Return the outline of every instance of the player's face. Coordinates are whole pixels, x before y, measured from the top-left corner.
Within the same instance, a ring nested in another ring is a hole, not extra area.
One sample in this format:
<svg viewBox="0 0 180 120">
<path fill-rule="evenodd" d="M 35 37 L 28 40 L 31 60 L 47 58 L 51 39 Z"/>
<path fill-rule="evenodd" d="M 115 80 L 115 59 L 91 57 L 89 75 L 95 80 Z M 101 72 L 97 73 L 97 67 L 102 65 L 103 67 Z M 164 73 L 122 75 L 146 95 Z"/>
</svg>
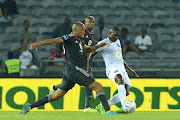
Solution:
<svg viewBox="0 0 180 120">
<path fill-rule="evenodd" d="M 146 35 L 147 31 L 144 27 L 141 31 L 142 36 L 143 35 Z"/>
<path fill-rule="evenodd" d="M 27 23 L 24 23 L 24 28 L 26 29 L 30 27 L 30 23 L 29 22 L 25 22 Z"/>
<path fill-rule="evenodd" d="M 95 25 L 95 19 L 93 18 L 89 19 L 86 21 L 86 27 L 89 29 L 93 30 Z"/>
<path fill-rule="evenodd" d="M 110 31 L 109 38 L 112 42 L 114 42 L 118 39 L 120 35 L 120 31 L 112 31 L 111 33 Z"/>
<path fill-rule="evenodd" d="M 83 26 L 78 29 L 78 34 L 79 38 L 84 38 L 85 32 L 85 26 Z"/>
</svg>

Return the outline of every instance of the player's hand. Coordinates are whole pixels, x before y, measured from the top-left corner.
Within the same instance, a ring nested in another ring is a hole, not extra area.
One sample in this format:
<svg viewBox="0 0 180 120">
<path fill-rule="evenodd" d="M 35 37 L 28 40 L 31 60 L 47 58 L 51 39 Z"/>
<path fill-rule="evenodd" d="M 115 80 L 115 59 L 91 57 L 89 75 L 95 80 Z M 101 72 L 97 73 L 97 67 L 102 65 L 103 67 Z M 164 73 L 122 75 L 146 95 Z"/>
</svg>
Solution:
<svg viewBox="0 0 180 120">
<path fill-rule="evenodd" d="M 98 44 L 98 47 L 104 47 L 106 45 L 110 45 L 106 42 L 101 42 L 103 43 Z"/>
<path fill-rule="evenodd" d="M 36 43 L 32 43 L 30 46 L 31 51 L 32 49 L 36 48 L 36 53 L 37 51 L 40 47 L 41 46 L 40 42 L 34 42 Z"/>
<path fill-rule="evenodd" d="M 136 76 L 138 79 L 139 77 L 135 71 L 131 69 L 127 70 L 132 74 Z"/>
</svg>

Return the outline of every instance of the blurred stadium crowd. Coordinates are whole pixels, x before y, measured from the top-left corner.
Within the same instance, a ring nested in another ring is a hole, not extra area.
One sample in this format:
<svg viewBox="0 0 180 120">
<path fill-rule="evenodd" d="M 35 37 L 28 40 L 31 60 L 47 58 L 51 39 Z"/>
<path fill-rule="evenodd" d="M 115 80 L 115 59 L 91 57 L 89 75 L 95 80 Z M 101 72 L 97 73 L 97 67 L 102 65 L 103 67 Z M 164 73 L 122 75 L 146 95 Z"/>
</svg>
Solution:
<svg viewBox="0 0 180 120">
<path fill-rule="evenodd" d="M 179 0 L 77 0 L 7 0 L 0 0 L 2 6 L 8 1 L 14 2 L 10 8 L 7 4 L 1 7 L 3 15 L 1 15 L 0 20 L 0 77 L 4 76 L 4 61 L 8 59 L 7 54 L 10 49 L 13 53 L 19 48 L 21 48 L 22 42 L 19 37 L 20 31 L 23 27 L 24 21 L 28 20 L 29 24 L 29 30 L 32 34 L 30 38 L 27 42 L 28 43 L 44 40 L 52 37 L 57 27 L 62 25 L 67 18 L 70 19 L 70 25 L 78 21 L 83 21 L 86 17 L 90 15 L 94 16 L 96 20 L 95 31 L 98 29 L 98 21 L 104 21 L 104 28 L 110 28 L 113 26 L 117 26 L 128 29 L 128 35 L 131 36 L 133 45 L 136 36 L 140 35 L 141 28 L 145 27 L 147 31 L 147 35 L 151 37 L 152 43 L 150 50 L 142 54 L 132 51 L 128 51 L 123 56 L 129 66 L 138 72 L 141 77 L 180 77 L 180 56 L 180 4 Z M 58 77 L 62 75 L 64 61 L 62 60 L 61 64 L 54 63 L 49 59 L 53 57 L 52 52 L 57 52 L 56 45 L 51 45 L 47 46 L 43 46 L 37 53 L 33 50 L 33 55 L 36 59 L 35 64 L 37 68 L 35 69 L 24 69 L 24 77 Z M 99 55 L 94 59 L 93 67 L 94 77 L 105 77 L 105 67 L 101 55 Z"/>
</svg>

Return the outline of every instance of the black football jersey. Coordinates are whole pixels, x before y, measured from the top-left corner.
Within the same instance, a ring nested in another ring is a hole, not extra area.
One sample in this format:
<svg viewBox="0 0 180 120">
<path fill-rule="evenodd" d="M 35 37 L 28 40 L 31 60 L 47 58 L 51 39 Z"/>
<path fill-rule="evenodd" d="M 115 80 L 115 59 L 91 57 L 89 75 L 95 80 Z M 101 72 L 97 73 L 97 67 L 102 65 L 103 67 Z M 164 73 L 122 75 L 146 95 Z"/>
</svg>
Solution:
<svg viewBox="0 0 180 120">
<path fill-rule="evenodd" d="M 68 68 L 76 66 L 81 67 L 83 66 L 83 63 L 86 58 L 85 53 L 83 53 L 84 40 L 83 39 L 79 39 L 79 40 L 74 37 L 74 35 L 70 34 L 66 35 L 60 37 L 64 40 L 64 42 L 63 46 L 66 60 L 66 67 L 68 67 Z"/>
<path fill-rule="evenodd" d="M 93 37 L 94 33 L 94 31 L 93 31 L 90 33 L 86 28 L 84 38 L 84 42 L 86 46 L 92 46 L 96 44 L 94 41 Z M 87 69 L 87 65 L 88 55 L 86 54 L 83 55 L 86 56 L 82 59 L 84 59 L 83 62 L 83 69 L 87 70 L 85 69 Z"/>
</svg>

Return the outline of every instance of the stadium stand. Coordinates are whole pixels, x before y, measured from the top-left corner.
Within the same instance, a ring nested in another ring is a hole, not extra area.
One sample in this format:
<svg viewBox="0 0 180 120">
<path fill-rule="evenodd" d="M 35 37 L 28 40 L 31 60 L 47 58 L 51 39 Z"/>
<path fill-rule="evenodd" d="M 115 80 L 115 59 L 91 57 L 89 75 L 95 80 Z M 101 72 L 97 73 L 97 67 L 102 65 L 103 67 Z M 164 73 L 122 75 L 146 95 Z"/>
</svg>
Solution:
<svg viewBox="0 0 180 120">
<path fill-rule="evenodd" d="M 94 0 L 90 1 L 86 0 L 81 0 L 81 3 L 74 0 L 29 0 L 31 1 L 23 0 L 16 0 L 18 8 L 20 15 L 13 19 L 13 24 L 11 25 L 9 21 L 5 23 L 0 21 L 0 54 L 2 62 L 7 59 L 6 55 L 9 49 L 13 50 L 20 45 L 16 38 L 19 29 L 22 25 L 23 21 L 27 19 L 30 21 L 31 26 L 31 30 L 33 33 L 33 42 L 51 38 L 52 33 L 54 28 L 59 24 L 63 24 L 65 16 L 69 16 L 72 18 L 72 22 L 82 21 L 86 16 L 91 15 L 95 17 L 96 21 L 96 28 L 97 26 L 97 22 L 100 17 L 103 16 L 105 20 L 105 26 L 109 28 L 115 25 L 119 26 L 120 28 L 127 27 L 133 39 L 138 35 L 141 27 L 143 26 L 147 27 L 148 34 L 152 39 L 152 46 L 150 52 L 146 52 L 140 58 L 140 55 L 133 52 L 128 52 L 124 57 L 129 66 L 133 68 L 140 73 L 141 77 L 169 77 L 180 77 L 180 74 L 175 74 L 178 70 L 180 71 L 180 27 L 180 21 L 179 23 L 180 13 L 179 11 L 180 7 L 180 3 L 175 3 L 170 0 L 104 0 L 106 1 L 98 0 Z M 49 65 L 50 60 L 48 60 L 49 55 L 55 48 L 55 46 L 45 46 L 41 48 L 39 52 L 35 54 L 38 59 L 39 76 L 44 77 L 42 76 L 50 77 L 54 76 L 58 77 L 62 74 L 56 72 L 55 69 L 63 71 L 63 66 Z M 93 77 L 105 77 L 105 72 L 104 63 L 100 54 L 95 59 L 93 63 L 93 72 L 96 72 Z M 168 70 L 171 72 L 175 71 L 174 74 L 167 74 Z M 42 71 L 46 69 L 48 71 Z"/>
</svg>

